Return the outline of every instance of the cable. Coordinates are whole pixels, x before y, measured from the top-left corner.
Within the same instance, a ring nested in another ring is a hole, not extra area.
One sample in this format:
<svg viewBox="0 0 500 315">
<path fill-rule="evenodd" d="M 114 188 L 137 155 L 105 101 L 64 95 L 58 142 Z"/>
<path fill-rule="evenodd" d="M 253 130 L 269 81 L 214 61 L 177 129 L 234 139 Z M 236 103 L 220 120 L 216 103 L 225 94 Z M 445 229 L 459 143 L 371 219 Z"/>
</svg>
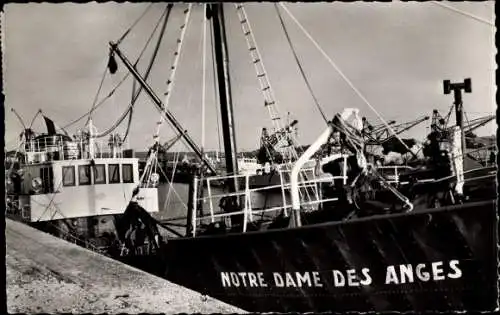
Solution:
<svg viewBox="0 0 500 315">
<path fill-rule="evenodd" d="M 203 42 L 202 63 L 202 105 L 202 122 L 201 127 L 202 125 L 201 150 L 203 154 L 205 145 L 205 115 L 206 107 L 205 109 L 206 101 L 206 59 L 207 39 L 206 41 L 207 23 L 208 23 L 206 14 L 203 14 L 202 38 Z M 205 3 L 203 6 L 205 12 L 206 12 L 207 6 Z"/>
<path fill-rule="evenodd" d="M 104 70 L 100 83 L 92 105 L 88 115 L 87 120 L 85 124 L 86 125 L 88 124 L 90 120 L 96 104 L 97 103 L 100 92 L 103 86 L 104 81 L 106 77 L 106 75 L 108 71 L 108 67 L 106 66 L 104 69 Z"/>
<path fill-rule="evenodd" d="M 149 64 L 144 76 L 144 79 L 147 80 L 149 76 L 158 53 L 164 34 L 167 24 L 171 9 L 171 6 L 168 6 L 165 10 L 156 24 L 154 29 L 147 41 L 135 63 L 134 62 L 134 67 L 135 67 L 145 51 L 152 39 L 158 28 L 163 17 L 165 17 L 164 23 L 162 26 L 159 37 Z M 132 100 L 127 109 L 115 123 L 107 130 L 95 136 L 97 138 L 103 137 L 109 134 L 119 126 L 123 121 L 129 114 L 129 122 L 127 127 L 126 134 L 123 140 L 124 142 L 128 134 L 131 123 L 132 113 L 132 109 L 144 87 L 140 86 L 133 96 Z"/>
<path fill-rule="evenodd" d="M 430 2 L 434 4 L 440 6 L 444 8 L 452 11 L 462 15 L 468 17 L 485 24 L 489 25 L 493 27 L 495 26 L 494 23 L 491 22 L 485 19 L 472 14 L 448 5 L 441 2 L 433 1 Z"/>
<path fill-rule="evenodd" d="M 106 100 L 110 98 L 121 85 L 127 79 L 130 74 L 130 72 L 127 72 L 121 80 L 109 94 L 94 107 L 94 111 L 98 108 L 103 105 Z M 90 113 L 89 111 L 78 118 L 70 122 L 61 128 L 62 129 L 64 129 L 78 122 L 89 115 Z"/>
<path fill-rule="evenodd" d="M 42 112 L 42 111 L 40 108 L 35 115 L 30 123 L 29 128 L 30 129 L 31 129 L 35 120 Z"/>
<path fill-rule="evenodd" d="M 217 85 L 218 83 L 216 79 L 217 75 L 216 74 L 215 53 L 214 41 L 214 37 L 213 30 L 212 31 L 211 29 L 210 34 L 211 54 L 213 82 L 214 92 L 214 104 L 216 108 L 217 133 L 218 149 L 220 153 L 222 151 L 221 144 L 220 122 L 218 106 L 216 105 L 219 103 Z"/>
<path fill-rule="evenodd" d="M 300 72 L 312 97 L 314 101 L 316 106 L 321 114 L 325 122 L 329 122 L 321 106 L 318 101 L 306 76 L 298 57 L 285 26 L 284 22 L 278 7 L 276 3 L 274 5 L 278 16 L 283 30 L 287 40 L 289 44 Z"/>
<path fill-rule="evenodd" d="M 338 67 L 328 55 L 300 23 L 287 8 L 284 3 L 279 3 L 287 13 L 307 37 L 321 53 L 327 60 L 330 64 L 344 80 L 349 86 L 361 99 L 377 116 L 384 124 L 394 135 L 400 142 L 408 151 L 412 152 L 410 149 L 395 132 L 392 128 L 371 104 Z"/>
<path fill-rule="evenodd" d="M 130 72 L 127 72 L 121 80 L 113 89 L 110 93 L 106 96 L 95 106 L 94 107 L 94 111 L 98 108 L 104 104 L 104 102 L 108 100 L 123 83 L 128 77 L 130 74 Z M 61 128 L 64 129 L 80 121 L 84 118 L 91 114 L 89 111 L 78 118 L 70 122 Z M 139 56 L 133 66 L 137 65 L 137 64 L 139 60 L 142 56 L 146 49 L 147 45 L 147 42 L 146 44 L 141 52 Z M 154 33 L 150 36 L 150 38 L 152 37 Z"/>
<path fill-rule="evenodd" d="M 152 7 L 153 3 L 152 3 L 148 5 L 148 6 L 141 16 L 137 19 L 136 20 L 124 33 L 118 40 L 116 43 L 119 45 L 125 38 L 130 32 L 145 15 L 149 10 Z"/>
</svg>

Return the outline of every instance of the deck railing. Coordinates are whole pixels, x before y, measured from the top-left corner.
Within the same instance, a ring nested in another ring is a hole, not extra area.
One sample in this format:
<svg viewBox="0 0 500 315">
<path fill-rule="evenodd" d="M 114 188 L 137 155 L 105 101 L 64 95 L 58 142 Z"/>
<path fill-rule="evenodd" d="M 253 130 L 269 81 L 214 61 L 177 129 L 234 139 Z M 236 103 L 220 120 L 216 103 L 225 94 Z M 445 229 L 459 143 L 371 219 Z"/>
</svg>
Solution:
<svg viewBox="0 0 500 315">
<path fill-rule="evenodd" d="M 386 166 L 378 166 L 377 169 L 381 175 L 385 177 L 387 182 L 390 183 L 399 183 L 399 174 L 400 176 L 402 170 L 411 170 L 415 169 L 409 166 L 393 165 L 388 165 Z M 392 171 L 392 174 L 387 172 L 385 171 L 387 170 Z"/>
<path fill-rule="evenodd" d="M 88 141 L 68 141 L 64 138 L 62 136 L 56 135 L 28 141 L 25 144 L 24 149 L 27 154 L 25 162 L 31 164 L 44 162 L 54 160 L 66 160 L 87 159 L 96 158 L 94 159 L 109 158 L 123 158 L 123 152 L 128 149 L 128 143 L 124 143 L 119 145 L 111 145 L 108 141 L 93 139 L 92 141 L 93 145 L 92 149 Z"/>
<path fill-rule="evenodd" d="M 195 237 L 197 226 L 204 220 L 209 220 L 212 224 L 217 220 L 224 220 L 235 215 L 243 215 L 243 224 L 242 228 L 243 232 L 247 231 L 248 223 L 254 221 L 254 216 L 257 215 L 271 212 L 278 213 L 283 211 L 284 215 L 288 216 L 289 210 L 292 206 L 286 199 L 288 192 L 291 188 L 290 177 L 291 169 L 282 169 L 277 170 L 280 180 L 280 184 L 264 186 L 265 187 L 251 188 L 251 177 L 260 176 L 247 174 L 241 175 L 233 175 L 208 177 L 203 179 L 203 187 L 206 187 L 207 195 L 202 197 L 198 196 L 196 190 L 194 194 L 195 198 L 192 221 L 193 233 Z M 344 173 L 339 176 L 328 176 L 318 177 L 314 168 L 305 168 L 301 170 L 299 184 L 299 190 L 301 197 L 301 205 L 303 210 L 312 210 L 317 208 L 317 205 L 338 200 L 338 198 L 323 198 L 321 191 L 321 183 L 332 183 L 336 180 L 342 180 L 345 184 L 347 180 L 346 167 L 343 167 Z M 281 205 L 262 208 L 255 207 L 253 197 L 257 194 L 265 193 L 279 188 L 281 191 Z M 214 204 L 224 197 L 229 197 L 242 199 L 241 209 L 233 212 L 226 212 L 216 211 Z M 214 183 L 219 183 L 228 180 L 236 180 L 244 182 L 243 189 L 237 192 L 231 193 L 214 193 Z M 204 204 L 208 204 L 209 214 L 197 217 L 199 203 Z M 194 187 L 198 187 L 197 183 L 195 183 Z M 344 156 L 344 164 L 346 159 Z"/>
</svg>

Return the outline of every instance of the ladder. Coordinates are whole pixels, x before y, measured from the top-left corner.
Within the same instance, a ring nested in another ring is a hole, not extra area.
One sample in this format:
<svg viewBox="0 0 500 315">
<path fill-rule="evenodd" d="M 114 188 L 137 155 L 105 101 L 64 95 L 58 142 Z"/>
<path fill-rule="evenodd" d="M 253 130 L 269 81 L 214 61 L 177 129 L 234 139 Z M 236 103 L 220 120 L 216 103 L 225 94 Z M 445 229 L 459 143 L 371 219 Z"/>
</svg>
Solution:
<svg viewBox="0 0 500 315">
<path fill-rule="evenodd" d="M 279 113 L 273 90 L 269 81 L 268 76 L 266 71 L 249 22 L 244 8 L 241 3 L 235 4 L 238 16 L 247 44 L 248 49 L 254 66 L 259 84 L 264 97 L 264 104 L 268 111 L 274 128 L 273 133 L 275 132 L 279 143 L 283 143 L 287 141 L 279 131 L 283 130 L 283 125 Z M 287 155 L 294 159 L 298 159 L 298 156 L 294 146 L 296 142 L 293 138 L 293 145 L 285 148 Z"/>
</svg>

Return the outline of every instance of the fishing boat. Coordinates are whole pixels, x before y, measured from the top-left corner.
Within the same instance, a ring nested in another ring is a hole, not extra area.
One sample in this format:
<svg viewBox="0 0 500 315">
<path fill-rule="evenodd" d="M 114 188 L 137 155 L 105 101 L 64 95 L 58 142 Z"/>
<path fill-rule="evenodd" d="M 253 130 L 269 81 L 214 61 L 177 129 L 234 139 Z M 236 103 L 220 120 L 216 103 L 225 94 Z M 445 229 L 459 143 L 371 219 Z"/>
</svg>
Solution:
<svg viewBox="0 0 500 315">
<path fill-rule="evenodd" d="M 48 131 L 37 134 L 30 128 L 25 128 L 19 145 L 6 167 L 6 216 L 28 223 L 39 229 L 100 252 L 110 247 L 116 238 L 115 216 L 123 213 L 140 181 L 137 158 L 132 157 L 124 148 L 122 143 L 116 142 L 109 145 L 95 139 L 91 134 L 95 131 L 90 120 L 86 129 L 80 131 L 80 137 L 71 137 L 55 127 L 55 123 L 49 118 L 44 116 Z M 133 199 L 151 212 L 158 212 L 158 196 L 157 189 L 153 187 L 144 187 Z"/>
<path fill-rule="evenodd" d="M 113 221 L 116 238 L 107 254 L 119 260 L 189 288 L 252 312 L 443 311 L 486 311 L 497 307 L 496 192 L 496 167 L 487 166 L 469 171 L 465 166 L 461 92 L 471 92 L 471 80 L 458 83 L 444 82 L 444 94 L 454 91 L 457 124 L 444 133 L 429 138 L 429 158 L 420 165 L 407 169 L 392 167 L 396 175 L 389 181 L 367 157 L 360 111 L 352 108 L 338 109 L 338 113 L 326 120 L 324 131 L 292 162 L 277 170 L 281 202 L 277 205 L 257 204 L 253 196 L 271 189 L 273 185 L 250 187 L 251 178 L 257 174 L 238 174 L 238 160 L 231 93 L 225 20 L 226 4 L 205 4 L 206 22 L 210 21 L 222 125 L 226 170 L 225 175 L 218 175 L 213 164 L 166 107 L 172 87 L 173 76 L 167 82 L 166 101 L 162 101 L 123 51 L 119 41 L 110 43 L 110 73 L 116 72 L 118 58 L 160 112 L 161 123 L 168 121 L 192 149 L 209 175 L 200 170 L 190 181 L 188 206 L 184 233 L 173 232 L 168 223 L 154 218 L 157 202 L 144 196 L 155 191 L 157 183 L 158 130 L 143 173 L 139 176 L 135 160 L 126 160 L 134 169 L 133 181 L 115 186 L 127 188 L 126 198 L 110 207 L 116 210 Z M 342 149 L 321 162 L 321 151 L 334 137 L 339 139 Z M 252 33 L 244 4 L 234 4 L 246 37 Z M 183 11 L 184 19 L 175 53 L 178 57 L 193 4 Z M 103 213 L 96 213 L 94 205 L 77 214 L 81 217 L 100 218 Z M 212 184 L 224 182 L 225 193 L 216 193 Z M 99 161 L 95 156 L 81 155 L 90 166 Z M 168 4 L 165 13 L 165 26 L 174 5 Z M 98 189 L 89 170 L 92 188 Z M 274 104 L 266 102 L 266 108 L 274 111 Z M 266 77 L 263 72 L 258 72 L 258 79 Z M 172 74 L 178 66 L 175 57 Z M 250 45 L 249 51 L 257 51 L 257 47 Z M 53 223 L 54 216 L 46 220 Z M 272 90 L 265 85 L 262 90 Z"/>
<path fill-rule="evenodd" d="M 194 177 L 191 186 L 186 231 L 183 237 L 162 239 L 156 223 L 150 228 L 157 231 L 155 251 L 139 254 L 133 249 L 119 259 L 179 284 L 254 312 L 363 311 L 406 311 L 485 310 L 495 308 L 497 298 L 496 245 L 496 196 L 495 189 L 496 167 L 482 168 L 480 174 L 464 170 L 462 105 L 461 92 L 471 92 L 471 82 L 468 78 L 462 83 L 444 82 L 445 95 L 454 92 L 457 123 L 440 143 L 437 138 L 430 138 L 431 156 L 426 164 L 417 168 L 433 175 L 422 178 L 413 173 L 401 171 L 395 182 L 389 183 L 366 158 L 363 151 L 364 143 L 357 109 L 346 109 L 330 119 L 324 131 L 289 168 L 279 170 L 283 202 L 275 207 L 254 205 L 252 195 L 269 187 L 250 188 L 250 174 L 231 174 L 237 167 L 230 87 L 224 17 L 224 4 L 210 4 L 207 10 L 216 44 L 214 48 L 223 125 L 227 176 Z M 316 170 L 305 167 L 313 158 L 336 132 L 346 149 L 321 168 L 331 176 L 322 177 Z M 162 104 L 131 64 L 117 43 L 110 43 L 111 50 L 143 86 L 159 109 L 164 110 Z M 132 226 L 136 220 L 148 221 L 147 211 L 132 202 L 127 208 L 125 226 Z M 212 194 L 210 182 L 224 180 L 230 191 L 224 194 Z M 244 5 L 236 4 L 236 9 L 244 18 Z M 249 32 L 248 19 L 243 19 L 244 28 Z M 476 198 L 468 196 L 474 189 Z"/>
</svg>

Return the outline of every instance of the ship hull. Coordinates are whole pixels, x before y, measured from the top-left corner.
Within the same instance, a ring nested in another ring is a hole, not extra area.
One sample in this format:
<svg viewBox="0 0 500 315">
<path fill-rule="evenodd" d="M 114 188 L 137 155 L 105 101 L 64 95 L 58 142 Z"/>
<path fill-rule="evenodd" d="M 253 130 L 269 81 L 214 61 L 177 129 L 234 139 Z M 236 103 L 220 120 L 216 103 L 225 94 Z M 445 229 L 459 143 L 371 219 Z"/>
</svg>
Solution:
<svg viewBox="0 0 500 315">
<path fill-rule="evenodd" d="M 191 238 L 171 239 L 156 256 L 121 257 L 122 261 L 189 288 L 252 312 L 391 311 L 430 311 L 471 310 L 482 311 L 495 309 L 497 299 L 496 202 L 488 201 L 426 211 L 358 219 L 349 222 L 317 224 L 299 228 Z"/>
</svg>

